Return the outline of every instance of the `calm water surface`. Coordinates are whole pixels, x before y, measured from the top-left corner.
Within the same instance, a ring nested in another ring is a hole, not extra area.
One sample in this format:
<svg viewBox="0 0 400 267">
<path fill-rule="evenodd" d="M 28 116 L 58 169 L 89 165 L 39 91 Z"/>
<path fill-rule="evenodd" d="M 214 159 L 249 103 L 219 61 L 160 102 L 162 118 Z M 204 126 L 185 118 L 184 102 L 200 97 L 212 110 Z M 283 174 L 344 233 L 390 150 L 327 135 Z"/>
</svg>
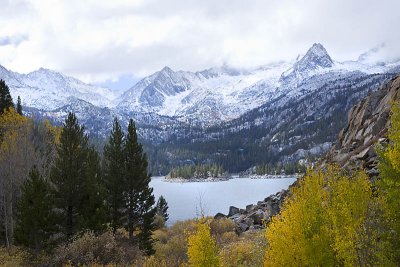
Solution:
<svg viewBox="0 0 400 267">
<path fill-rule="evenodd" d="M 202 209 L 206 215 L 213 216 L 219 212 L 227 214 L 230 206 L 234 206 L 242 208 L 249 204 L 254 204 L 268 196 L 288 187 L 296 180 L 295 178 L 267 179 L 233 178 L 227 181 L 211 182 L 197 182 L 177 183 L 165 182 L 163 177 L 153 177 L 151 181 L 150 185 L 154 190 L 154 194 L 157 200 L 160 195 L 163 195 L 167 200 L 169 208 L 169 217 L 168 226 L 179 220 L 183 220 L 197 217 Z"/>
</svg>

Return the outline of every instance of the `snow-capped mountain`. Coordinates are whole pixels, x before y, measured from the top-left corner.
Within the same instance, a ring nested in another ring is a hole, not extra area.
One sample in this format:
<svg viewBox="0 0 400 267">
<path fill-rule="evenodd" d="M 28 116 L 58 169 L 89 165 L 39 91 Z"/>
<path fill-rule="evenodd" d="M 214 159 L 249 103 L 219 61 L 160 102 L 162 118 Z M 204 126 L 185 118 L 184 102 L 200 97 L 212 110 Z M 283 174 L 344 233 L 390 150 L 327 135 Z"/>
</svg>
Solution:
<svg viewBox="0 0 400 267">
<path fill-rule="evenodd" d="M 5 80 L 9 86 L 12 96 L 15 100 L 19 95 L 22 99 L 22 105 L 47 111 L 59 108 L 76 99 L 86 101 L 94 105 L 101 107 L 107 107 L 111 106 L 113 100 L 118 96 L 112 90 L 91 85 L 86 84 L 79 80 L 54 71 L 42 68 L 27 74 L 20 74 L 8 70 L 0 65 L 0 78 Z"/>
<path fill-rule="evenodd" d="M 183 121 L 197 121 L 207 125 L 236 118 L 245 112 L 262 104 L 269 93 L 274 90 L 277 85 L 279 74 L 289 66 L 287 63 L 281 63 L 268 68 L 259 69 L 252 71 L 241 71 L 224 66 L 220 68 L 213 68 L 198 72 L 174 71 L 167 67 L 156 73 L 140 81 L 121 96 L 118 100 L 117 108 L 123 110 L 135 110 L 145 112 L 152 112 L 163 115 L 176 117 Z"/>
<path fill-rule="evenodd" d="M 10 87 L 13 98 L 21 95 L 23 106 L 40 110 L 47 116 L 62 120 L 67 109 L 78 112 L 84 110 L 80 115 L 92 119 L 94 115 L 127 117 L 132 116 L 140 123 L 153 126 L 164 125 L 166 121 L 178 125 L 207 126 L 218 125 L 240 118 L 249 112 L 264 105 L 276 105 L 277 101 L 283 105 L 289 99 L 295 97 L 301 97 L 320 88 L 322 79 L 331 83 L 339 78 L 344 76 L 356 79 L 361 73 L 366 74 L 395 72 L 400 69 L 400 62 L 370 64 L 367 59 L 374 51 L 366 52 L 356 61 L 337 62 L 332 59 L 324 47 L 320 44 L 314 44 L 303 57 L 291 62 L 282 62 L 251 69 L 238 69 L 227 66 L 218 67 L 196 72 L 182 71 L 175 71 L 167 67 L 141 80 L 121 94 L 116 91 L 87 84 L 58 72 L 42 68 L 36 71 L 26 74 L 21 74 L 10 71 L 0 66 L 0 78 L 5 80 Z M 323 79 L 314 77 L 330 77 Z"/>
<path fill-rule="evenodd" d="M 335 62 L 329 55 L 325 48 L 320 44 L 314 44 L 305 55 L 294 62 L 285 62 L 248 70 L 240 70 L 224 66 L 220 68 L 213 68 L 198 72 L 174 71 L 167 67 L 141 80 L 117 99 L 116 104 L 116 109 L 156 113 L 160 115 L 171 116 L 183 122 L 199 125 L 212 125 L 237 118 L 249 111 L 284 95 L 296 93 L 299 86 L 312 76 L 328 73 L 339 76 L 345 73 L 358 71 L 366 74 L 379 73 L 384 73 L 395 67 L 400 65 L 400 62 L 385 64 L 370 65 L 366 63 L 365 56 L 359 61 Z"/>
<path fill-rule="evenodd" d="M 327 150 L 346 120 L 347 112 L 353 105 L 400 71 L 400 61 L 382 62 L 368 59 L 374 57 L 374 50 L 364 53 L 359 59 L 342 62 L 335 61 L 321 44 L 314 44 L 304 55 L 291 62 L 281 62 L 251 69 L 240 69 L 224 66 L 196 72 L 182 71 L 175 71 L 167 67 L 141 80 L 122 93 L 84 83 L 76 79 L 51 70 L 41 69 L 25 75 L 10 71 L 0 65 L 0 79 L 4 79 L 9 86 L 13 98 L 21 97 L 25 111 L 35 116 L 48 117 L 57 122 L 63 121 L 69 111 L 75 112 L 88 131 L 98 136 L 106 137 L 112 126 L 113 117 L 118 117 L 123 127 L 127 125 L 128 120 L 132 118 L 137 122 L 139 134 L 144 141 L 164 148 L 156 148 L 151 154 L 151 161 L 158 173 L 166 161 L 170 166 L 188 159 L 175 155 L 176 151 L 186 151 L 178 155 L 193 155 L 192 161 L 199 160 L 207 155 L 203 160 L 213 160 L 235 167 L 230 171 L 239 171 L 258 163 L 280 160 L 296 160 L 321 153 Z"/>
</svg>

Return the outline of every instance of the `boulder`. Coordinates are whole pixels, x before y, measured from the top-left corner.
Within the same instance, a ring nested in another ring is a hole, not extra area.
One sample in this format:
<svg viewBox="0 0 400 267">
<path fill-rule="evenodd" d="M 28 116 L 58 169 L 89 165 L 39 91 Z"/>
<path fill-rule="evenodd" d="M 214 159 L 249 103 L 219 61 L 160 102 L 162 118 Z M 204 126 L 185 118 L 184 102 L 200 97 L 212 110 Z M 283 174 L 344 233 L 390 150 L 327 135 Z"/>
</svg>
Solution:
<svg viewBox="0 0 400 267">
<path fill-rule="evenodd" d="M 237 213 L 231 216 L 229 216 L 230 219 L 234 221 L 239 221 L 241 216 L 239 213 Z"/>
<path fill-rule="evenodd" d="M 247 205 L 246 208 L 246 212 L 249 213 L 252 211 L 255 206 L 256 205 L 251 204 L 249 205 Z"/>
<path fill-rule="evenodd" d="M 239 232 L 244 232 L 249 229 L 249 225 L 248 225 L 244 223 L 238 223 L 238 226 L 237 224 Z"/>
<path fill-rule="evenodd" d="M 264 213 L 261 209 L 257 210 L 250 215 L 249 216 L 252 220 L 253 218 L 254 224 L 261 225 L 263 224 L 264 217 Z"/>
<path fill-rule="evenodd" d="M 229 209 L 228 217 L 230 217 L 236 214 L 239 214 L 240 213 L 240 209 L 236 207 L 232 206 L 230 206 Z"/>
</svg>

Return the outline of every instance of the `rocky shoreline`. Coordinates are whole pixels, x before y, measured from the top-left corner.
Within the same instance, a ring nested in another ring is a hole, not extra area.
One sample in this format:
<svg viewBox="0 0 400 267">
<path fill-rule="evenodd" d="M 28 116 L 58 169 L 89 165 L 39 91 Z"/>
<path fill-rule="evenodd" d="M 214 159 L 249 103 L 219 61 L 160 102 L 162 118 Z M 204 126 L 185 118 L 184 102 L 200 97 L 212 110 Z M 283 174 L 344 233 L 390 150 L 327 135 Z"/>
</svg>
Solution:
<svg viewBox="0 0 400 267">
<path fill-rule="evenodd" d="M 271 218 L 275 215 L 279 213 L 282 203 L 289 193 L 289 189 L 286 189 L 274 194 L 267 197 L 262 201 L 258 201 L 257 204 L 253 204 L 247 205 L 245 209 L 242 209 L 232 206 L 229 209 L 228 215 L 226 215 L 219 213 L 214 216 L 215 219 L 224 218 L 228 218 L 235 222 L 236 226 L 236 232 L 241 233 L 250 230 L 256 230 L 265 228 L 265 225 L 270 222 Z"/>
</svg>

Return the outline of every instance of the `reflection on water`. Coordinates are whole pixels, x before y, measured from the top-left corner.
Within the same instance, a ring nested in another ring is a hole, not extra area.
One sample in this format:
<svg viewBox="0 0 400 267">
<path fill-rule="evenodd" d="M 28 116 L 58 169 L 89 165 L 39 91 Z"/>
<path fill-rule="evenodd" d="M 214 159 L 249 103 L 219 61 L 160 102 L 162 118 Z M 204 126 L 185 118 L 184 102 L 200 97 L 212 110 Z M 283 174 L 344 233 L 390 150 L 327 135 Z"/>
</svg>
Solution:
<svg viewBox="0 0 400 267">
<path fill-rule="evenodd" d="M 295 178 L 273 179 L 261 179 L 237 178 L 226 181 L 214 182 L 200 182 L 178 183 L 165 182 L 162 177 L 153 177 L 150 185 L 154 190 L 154 194 L 157 200 L 160 195 L 163 195 L 167 200 L 169 208 L 169 218 L 168 225 L 172 225 L 175 221 L 195 218 L 202 210 L 206 215 L 213 216 L 219 212 L 226 214 L 228 213 L 229 206 L 234 206 L 242 208 L 249 204 L 254 204 L 268 196 L 286 188 L 296 180 Z"/>
</svg>

